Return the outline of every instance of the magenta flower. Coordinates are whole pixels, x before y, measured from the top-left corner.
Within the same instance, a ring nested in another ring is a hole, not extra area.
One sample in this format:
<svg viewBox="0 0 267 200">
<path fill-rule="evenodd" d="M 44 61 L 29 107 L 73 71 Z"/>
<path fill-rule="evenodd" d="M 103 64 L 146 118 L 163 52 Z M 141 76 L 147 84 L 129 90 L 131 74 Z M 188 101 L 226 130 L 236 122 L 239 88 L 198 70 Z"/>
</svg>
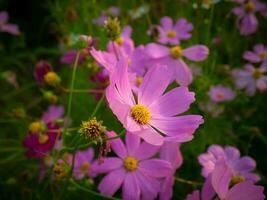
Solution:
<svg viewBox="0 0 267 200">
<path fill-rule="evenodd" d="M 88 148 L 88 149 L 83 151 L 79 151 L 76 153 L 75 160 L 74 168 L 73 173 L 74 173 L 74 177 L 78 180 L 82 179 L 84 177 L 92 177 L 96 176 L 96 174 L 93 169 L 92 167 L 92 163 L 94 156 L 94 151 L 92 148 Z"/>
<path fill-rule="evenodd" d="M 175 181 L 175 176 L 174 176 L 177 169 L 181 166 L 183 162 L 183 158 L 181 153 L 180 151 L 180 147 L 179 143 L 167 142 L 163 142 L 165 143 L 161 146 L 160 153 L 160 158 L 162 159 L 170 162 L 172 166 L 172 174 L 166 177 L 162 182 L 161 188 L 159 196 L 160 198 L 158 199 L 163 200 L 168 200 L 172 198 L 173 192 L 173 188 Z"/>
<path fill-rule="evenodd" d="M 117 70 L 112 73 L 110 79 L 110 85 L 107 89 L 106 94 L 109 105 L 112 111 L 127 130 L 143 138 L 147 142 L 156 145 L 162 145 L 164 140 L 175 142 L 184 142 L 189 141 L 193 138 L 193 134 L 199 125 L 203 123 L 202 115 L 194 115 L 176 116 L 187 110 L 192 102 L 195 100 L 193 92 L 189 92 L 187 87 L 178 87 L 164 94 L 163 94 L 170 82 L 171 75 L 165 66 L 156 66 L 147 72 L 137 93 L 137 100 L 135 100 L 129 80 L 127 71 L 128 65 L 126 60 L 120 60 L 117 67 Z"/>
<path fill-rule="evenodd" d="M 256 163 L 252 158 L 247 156 L 241 157 L 238 149 L 234 147 L 228 146 L 224 148 L 218 145 L 211 145 L 208 149 L 207 153 L 202 154 L 198 157 L 199 163 L 203 166 L 202 171 L 202 176 L 207 177 L 214 171 L 216 163 L 220 160 L 222 160 L 228 165 L 230 170 L 231 170 L 231 176 L 233 180 L 238 178 L 244 180 L 249 180 L 255 182 L 256 182 L 260 179 L 259 176 L 252 172 L 252 170 L 256 167 Z"/>
<path fill-rule="evenodd" d="M 62 57 L 61 55 L 60 62 L 62 64 L 74 64 L 76 56 L 77 56 L 78 51 L 76 50 L 68 50 Z M 86 57 L 86 54 L 85 53 L 81 53 L 79 56 L 78 64 L 80 64 L 84 62 Z"/>
<path fill-rule="evenodd" d="M 1 32 L 5 32 L 9 33 L 13 35 L 19 35 L 20 33 L 19 27 L 17 25 L 8 23 L 8 13 L 5 11 L 1 11 L 0 14 L 0 30 Z"/>
<path fill-rule="evenodd" d="M 261 186 L 254 185 L 252 181 L 244 181 L 236 183 L 230 188 L 229 189 L 231 178 L 231 171 L 228 167 L 224 162 L 220 162 L 222 163 L 217 163 L 215 169 L 212 174 L 212 175 L 207 178 L 203 187 L 201 193 L 198 191 L 194 191 L 193 194 L 187 196 L 186 200 L 208 200 L 217 199 L 216 196 L 220 199 L 227 200 L 242 200 L 246 199 L 253 200 L 262 200 L 266 197 L 265 196 L 263 192 L 264 188 Z"/>
<path fill-rule="evenodd" d="M 27 150 L 26 155 L 29 157 L 34 157 L 41 158 L 45 157 L 49 153 L 56 147 L 56 143 L 60 136 L 60 126 L 56 123 L 55 123 L 57 119 L 61 119 L 63 116 L 64 112 L 64 108 L 60 106 L 50 106 L 47 112 L 44 113 L 40 122 L 38 126 L 42 126 L 46 127 L 42 130 L 38 130 L 37 132 L 32 132 L 31 129 L 23 142 L 23 146 L 28 149 Z"/>
<path fill-rule="evenodd" d="M 267 62 L 267 46 L 265 46 L 262 44 L 257 44 L 253 47 L 253 51 L 247 51 L 243 54 L 243 58 L 247 60 L 252 63 Z"/>
<path fill-rule="evenodd" d="M 150 58 L 150 65 L 155 65 L 156 63 L 160 63 L 162 65 L 166 65 L 173 75 L 173 80 L 174 78 L 178 84 L 185 86 L 189 85 L 192 81 L 192 73 L 190 69 L 187 64 L 183 61 L 182 57 L 186 57 L 188 59 L 192 61 L 202 61 L 206 59 L 209 53 L 209 49 L 206 46 L 202 45 L 197 45 L 184 49 L 183 49 L 179 46 L 175 46 L 170 48 L 153 43 L 149 43 L 145 48 L 146 53 Z"/>
<path fill-rule="evenodd" d="M 114 152 L 118 157 L 110 157 L 104 158 L 104 162 L 94 169 L 98 173 L 109 173 L 102 180 L 99 185 L 98 188 L 102 194 L 109 196 L 114 195 L 119 188 L 122 187 L 122 193 L 123 199 L 155 199 L 159 191 L 160 187 L 160 183 L 159 179 L 169 175 L 171 172 L 171 166 L 169 162 L 161 159 L 151 158 L 158 152 L 159 148 L 158 147 L 151 145 L 145 142 L 140 143 L 140 138 L 137 136 L 128 132 L 126 134 L 126 145 L 124 145 L 121 139 L 115 139 L 110 141 L 111 147 Z M 113 137 L 117 135 L 113 132 L 108 132 L 108 137 Z"/>
<path fill-rule="evenodd" d="M 234 99 L 236 95 L 234 91 L 233 91 L 229 88 L 224 86 L 218 85 L 219 86 L 215 86 L 211 87 L 208 94 L 210 98 L 212 101 L 217 103 L 221 102 L 230 101 Z"/>
<path fill-rule="evenodd" d="M 44 83 L 44 77 L 48 72 L 53 71 L 53 69 L 51 65 L 48 61 L 44 60 L 40 60 L 40 62 L 39 60 L 35 66 L 33 75 L 36 81 L 39 85 L 43 85 Z"/>
<path fill-rule="evenodd" d="M 254 66 L 250 64 L 246 64 L 244 67 L 244 70 L 240 69 L 234 69 L 232 72 L 232 74 L 235 79 L 235 84 L 238 89 L 245 89 L 245 91 L 248 96 L 252 96 L 255 95 L 257 89 L 262 92 L 267 90 L 267 78 L 266 74 L 267 70 L 267 63 L 265 62 L 264 64 L 263 62 L 259 68 L 255 68 Z"/>
<path fill-rule="evenodd" d="M 265 12 L 263 11 L 266 10 L 266 6 L 267 4 L 259 2 L 258 0 L 235 0 L 235 2 L 239 4 L 239 7 L 237 7 L 233 9 L 233 13 L 238 17 L 237 20 L 237 26 L 239 30 L 241 35 L 248 35 L 252 34 L 256 32 L 258 27 L 258 21 L 255 14 L 259 11 L 261 12 Z"/>
<path fill-rule="evenodd" d="M 158 26 L 157 28 L 159 32 L 158 42 L 164 44 L 169 44 L 176 45 L 180 44 L 181 39 L 182 40 L 186 40 L 191 38 L 191 32 L 193 28 L 193 25 L 186 20 L 185 18 L 180 18 L 173 26 L 173 22 L 171 18 L 166 16 L 160 19 L 161 26 Z"/>
</svg>

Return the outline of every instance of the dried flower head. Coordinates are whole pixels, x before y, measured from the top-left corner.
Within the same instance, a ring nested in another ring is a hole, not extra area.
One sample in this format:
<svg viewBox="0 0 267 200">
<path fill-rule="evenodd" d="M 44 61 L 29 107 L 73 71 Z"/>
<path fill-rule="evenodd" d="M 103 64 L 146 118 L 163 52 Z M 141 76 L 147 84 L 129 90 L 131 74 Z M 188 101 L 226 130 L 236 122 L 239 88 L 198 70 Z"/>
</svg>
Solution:
<svg viewBox="0 0 267 200">
<path fill-rule="evenodd" d="M 79 133 L 80 133 L 87 139 L 97 142 L 102 142 L 104 137 L 105 137 L 104 132 L 105 134 L 106 129 L 107 128 L 102 125 L 103 122 L 101 121 L 97 121 L 96 118 L 94 118 L 88 121 L 83 121 L 80 128 Z"/>
</svg>

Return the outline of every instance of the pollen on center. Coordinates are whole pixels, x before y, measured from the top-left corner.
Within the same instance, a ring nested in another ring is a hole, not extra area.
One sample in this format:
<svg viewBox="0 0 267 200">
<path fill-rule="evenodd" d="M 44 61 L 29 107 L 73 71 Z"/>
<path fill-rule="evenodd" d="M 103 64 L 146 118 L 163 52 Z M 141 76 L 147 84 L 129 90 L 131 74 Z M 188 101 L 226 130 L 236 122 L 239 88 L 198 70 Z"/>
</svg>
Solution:
<svg viewBox="0 0 267 200">
<path fill-rule="evenodd" d="M 179 46 L 175 46 L 171 48 L 170 51 L 171 56 L 176 59 L 180 58 L 183 54 L 183 49 Z"/>
<path fill-rule="evenodd" d="M 138 105 L 134 105 L 131 109 L 131 117 L 138 123 L 142 125 L 148 124 L 151 118 L 151 114 L 148 108 L 145 106 L 141 104 L 136 104 Z"/>
<path fill-rule="evenodd" d="M 176 37 L 176 32 L 171 30 L 167 32 L 167 36 L 168 38 L 172 38 Z"/>
<path fill-rule="evenodd" d="M 125 158 L 124 161 L 124 168 L 128 171 L 133 171 L 137 169 L 138 165 L 138 160 L 136 158 L 129 156 Z"/>
</svg>

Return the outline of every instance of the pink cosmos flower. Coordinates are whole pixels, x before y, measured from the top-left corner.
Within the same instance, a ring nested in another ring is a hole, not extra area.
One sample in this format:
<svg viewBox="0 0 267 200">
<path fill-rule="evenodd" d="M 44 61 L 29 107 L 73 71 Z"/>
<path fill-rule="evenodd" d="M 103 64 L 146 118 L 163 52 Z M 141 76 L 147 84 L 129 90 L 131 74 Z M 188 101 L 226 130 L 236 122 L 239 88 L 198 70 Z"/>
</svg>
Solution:
<svg viewBox="0 0 267 200">
<path fill-rule="evenodd" d="M 193 25 L 186 20 L 185 18 L 180 18 L 173 26 L 173 22 L 171 18 L 166 16 L 160 19 L 161 26 L 158 26 L 159 35 L 158 42 L 164 44 L 169 44 L 176 45 L 180 44 L 180 40 L 186 40 L 191 38 L 191 33 L 190 33 L 193 29 Z"/>
<path fill-rule="evenodd" d="M 252 158 L 247 156 L 241 157 L 240 158 L 240 153 L 238 149 L 234 147 L 228 146 L 227 146 L 223 148 L 221 146 L 217 145 L 211 145 L 208 149 L 207 153 L 202 154 L 198 157 L 199 163 L 203 166 L 202 171 L 202 176 L 207 177 L 214 171 L 216 163 L 221 160 L 225 161 L 231 171 L 231 175 L 232 179 L 239 178 L 243 180 L 248 180 L 256 182 L 260 179 L 259 176 L 252 172 L 252 171 L 256 166 L 256 162 Z"/>
<path fill-rule="evenodd" d="M 47 112 L 44 113 L 42 117 L 41 122 L 46 128 L 43 132 L 29 132 L 29 133 L 26 137 L 23 142 L 23 146 L 28 149 L 27 150 L 26 155 L 29 157 L 33 157 L 42 158 L 46 156 L 52 149 L 56 147 L 56 143 L 59 138 L 60 130 L 60 126 L 55 123 L 56 120 L 62 118 L 64 113 L 64 108 L 60 106 L 50 106 Z"/>
<path fill-rule="evenodd" d="M 102 194 L 109 196 L 114 195 L 119 188 L 122 187 L 122 193 L 123 199 L 155 199 L 159 191 L 160 187 L 160 181 L 157 179 L 167 176 L 171 173 L 171 166 L 169 162 L 161 159 L 151 158 L 158 152 L 159 148 L 156 146 L 151 145 L 145 142 L 140 143 L 140 138 L 137 136 L 128 132 L 127 131 L 126 136 L 125 146 L 121 139 L 115 139 L 110 141 L 111 147 L 114 152 L 118 157 L 108 157 L 104 158 L 104 162 L 94 169 L 98 173 L 108 173 L 102 180 L 99 185 L 98 188 Z M 113 132 L 108 132 L 108 137 L 113 137 L 117 135 Z"/>
<path fill-rule="evenodd" d="M 92 163 L 94 156 L 94 150 L 91 148 L 86 149 L 88 150 L 78 151 L 76 154 L 75 158 L 74 171 L 73 169 L 74 177 L 78 180 L 79 180 L 86 176 L 91 178 L 96 176 L 96 174 L 93 169 L 92 167 Z"/>
<path fill-rule="evenodd" d="M 35 66 L 33 75 L 36 81 L 39 85 L 43 85 L 44 83 L 44 77 L 48 72 L 53 71 L 53 69 L 51 65 L 48 61 L 44 60 L 41 60 L 37 62 Z"/>
<path fill-rule="evenodd" d="M 259 2 L 258 0 L 235 0 L 235 2 L 239 4 L 239 7 L 237 7 L 233 9 L 233 13 L 238 17 L 237 20 L 237 26 L 239 30 L 241 35 L 249 35 L 255 33 L 258 27 L 258 21 L 255 15 L 257 11 L 264 12 L 266 9 L 267 4 Z"/>
<path fill-rule="evenodd" d="M 209 49 L 206 46 L 202 45 L 197 45 L 184 49 L 183 49 L 179 46 L 175 46 L 170 48 L 153 43 L 149 43 L 145 48 L 145 53 L 149 56 L 150 60 L 150 65 L 155 65 L 156 63 L 160 63 L 162 65 L 166 65 L 173 75 L 173 80 L 174 78 L 178 84 L 185 86 L 189 85 L 192 81 L 192 73 L 190 69 L 187 65 L 183 60 L 182 57 L 186 57 L 188 59 L 192 61 L 202 61 L 206 59 L 209 53 Z"/>
<path fill-rule="evenodd" d="M 246 199 L 253 200 L 261 200 L 265 199 L 265 196 L 263 192 L 264 188 L 261 186 L 254 185 L 252 181 L 244 181 L 236 183 L 230 188 L 229 189 L 231 178 L 231 171 L 228 167 L 224 162 L 220 163 L 217 163 L 215 169 L 212 174 L 212 175 L 208 177 L 202 189 L 201 195 L 201 199 L 199 191 L 194 191 L 192 195 L 188 195 L 186 199 L 187 200 L 211 200 L 217 197 L 220 199 L 229 200 L 242 200 Z"/>
<path fill-rule="evenodd" d="M 152 68 L 145 75 L 137 94 L 136 93 L 137 98 L 135 100 L 130 84 L 127 70 L 128 66 L 127 61 L 121 59 L 116 68 L 117 70 L 112 73 L 110 77 L 110 84 L 106 91 L 106 95 L 110 108 L 127 130 L 143 138 L 147 142 L 156 145 L 162 145 L 164 140 L 176 142 L 183 142 L 190 141 L 193 137 L 192 135 L 203 121 L 202 116 L 198 115 L 192 115 L 176 116 L 187 110 L 192 102 L 195 100 L 193 92 L 189 92 L 187 87 L 178 87 L 173 89 L 165 94 L 163 94 L 170 82 L 171 75 L 165 66 L 156 66 Z"/>
<path fill-rule="evenodd" d="M 233 91 L 229 88 L 224 86 L 218 85 L 219 86 L 215 86 L 211 87 L 208 94 L 210 98 L 213 102 L 217 102 L 217 103 L 221 102 L 230 101 L 234 99 L 236 95 L 234 91 Z"/>
<path fill-rule="evenodd" d="M 267 63 L 265 62 L 264 64 L 263 62 L 259 68 L 255 68 L 254 66 L 250 64 L 246 64 L 244 67 L 244 70 L 240 69 L 234 69 L 232 72 L 232 74 L 235 79 L 235 84 L 238 89 L 245 89 L 245 91 L 248 96 L 252 96 L 255 95 L 257 89 L 262 92 L 267 90 L 267 78 L 266 74 L 267 70 Z"/>
<path fill-rule="evenodd" d="M 5 32 L 9 33 L 13 35 L 19 35 L 20 33 L 19 27 L 17 25 L 13 24 L 9 24 L 8 21 L 8 13 L 5 11 L 1 11 L 0 14 L 0 30 L 1 32 Z"/>
<path fill-rule="evenodd" d="M 165 143 L 161 146 L 160 153 L 160 158 L 164 160 L 166 160 L 170 162 L 172 166 L 172 174 L 166 177 L 162 182 L 162 184 L 159 196 L 160 198 L 158 199 L 163 200 L 168 200 L 172 198 L 173 192 L 173 188 L 175 181 L 175 173 L 177 169 L 181 166 L 183 162 L 183 158 L 181 153 L 180 150 L 180 145 L 179 143 L 167 142 L 163 142 Z"/>
<path fill-rule="evenodd" d="M 262 44 L 257 44 L 253 47 L 253 51 L 248 51 L 244 52 L 243 57 L 245 59 L 252 63 L 267 62 L 267 46 L 265 46 Z"/>
</svg>

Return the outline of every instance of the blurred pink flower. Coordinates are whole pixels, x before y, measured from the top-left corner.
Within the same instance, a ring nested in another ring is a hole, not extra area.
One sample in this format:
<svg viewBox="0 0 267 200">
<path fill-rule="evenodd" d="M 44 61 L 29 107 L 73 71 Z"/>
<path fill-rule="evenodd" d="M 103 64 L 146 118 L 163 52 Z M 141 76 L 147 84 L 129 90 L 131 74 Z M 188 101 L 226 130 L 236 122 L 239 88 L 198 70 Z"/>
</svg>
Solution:
<svg viewBox="0 0 267 200">
<path fill-rule="evenodd" d="M 212 86 L 210 89 L 208 94 L 210 98 L 212 101 L 217 103 L 221 102 L 230 101 L 234 99 L 236 95 L 234 91 L 229 88 L 224 86 L 219 85 L 217 86 Z"/>
<path fill-rule="evenodd" d="M 204 122 L 201 115 L 192 115 L 176 116 L 188 110 L 191 103 L 195 100 L 193 92 L 189 92 L 187 87 L 178 87 L 173 89 L 165 94 L 163 94 L 170 82 L 171 74 L 165 66 L 156 66 L 150 69 L 146 74 L 136 95 L 138 100 L 135 100 L 127 73 L 128 65 L 127 61 L 122 59 L 118 64 L 115 71 L 110 75 L 110 84 L 106 92 L 107 100 L 112 111 L 127 130 L 143 138 L 147 142 L 156 145 L 162 145 L 163 141 L 184 142 L 192 140 L 194 131 Z"/>
<path fill-rule="evenodd" d="M 41 60 L 37 62 L 35 66 L 33 75 L 36 81 L 39 85 L 43 85 L 44 83 L 44 77 L 48 72 L 53 71 L 53 69 L 51 65 L 48 61 L 44 60 Z"/>
<path fill-rule="evenodd" d="M 191 38 L 191 32 L 193 29 L 193 25 L 186 20 L 185 18 L 180 18 L 174 25 L 172 19 L 169 17 L 166 16 L 160 19 L 162 20 L 160 22 L 161 24 L 162 25 L 157 27 L 159 32 L 158 42 L 164 44 L 169 44 L 176 45 L 180 44 L 180 40 L 186 40 Z"/>
<path fill-rule="evenodd" d="M 246 64 L 244 67 L 244 70 L 240 69 L 234 69 L 232 72 L 232 74 L 235 79 L 235 84 L 238 89 L 245 89 L 245 91 L 248 96 L 252 96 L 255 95 L 257 89 L 262 92 L 266 91 L 267 89 L 267 74 L 266 76 L 267 68 L 267 62 L 264 63 L 263 62 L 259 68 L 255 68 L 254 66 L 250 64 Z"/>
<path fill-rule="evenodd" d="M 227 146 L 223 148 L 221 146 L 217 145 L 211 145 L 208 149 L 207 153 L 202 154 L 198 157 L 199 163 L 203 166 L 202 171 L 202 176 L 207 177 L 214 171 L 216 163 L 222 160 L 228 165 L 231 171 L 231 176 L 232 178 L 237 177 L 242 177 L 242 179 L 257 182 L 260 178 L 259 176 L 252 172 L 252 171 L 256 166 L 256 162 L 252 158 L 248 156 L 240 157 L 240 153 L 238 149 L 234 147 L 230 146 Z"/>
<path fill-rule="evenodd" d="M 202 61 L 206 59 L 209 53 L 209 49 L 206 46 L 202 45 L 195 45 L 191 47 L 184 49 L 183 49 L 179 46 L 175 46 L 170 48 L 160 45 L 154 43 L 150 43 L 145 47 L 145 51 L 149 58 L 149 62 L 152 66 L 156 64 L 165 65 L 167 66 L 169 70 L 173 75 L 173 80 L 174 78 L 178 84 L 185 86 L 189 85 L 192 81 L 192 73 L 190 69 L 186 63 L 184 62 L 182 58 L 185 57 L 190 60 L 193 61 Z"/>
<path fill-rule="evenodd" d="M 241 35 L 248 35 L 252 34 L 256 32 L 258 27 L 258 21 L 255 14 L 258 12 L 261 12 L 264 16 L 264 11 L 266 10 L 267 6 L 267 4 L 265 3 L 261 3 L 260 1 L 256 0 L 235 0 L 235 2 L 239 4 L 239 6 L 233 9 L 233 13 L 238 17 L 237 20 L 237 26 L 239 30 Z"/>
<path fill-rule="evenodd" d="M 111 147 L 114 152 L 118 157 L 108 157 L 104 158 L 103 163 L 94 168 L 97 173 L 109 173 L 102 180 L 97 188 L 105 195 L 110 196 L 114 195 L 119 188 L 122 187 L 122 193 L 123 199 L 155 199 L 160 189 L 160 183 L 159 178 L 163 178 L 171 174 L 171 166 L 169 162 L 161 159 L 153 158 L 154 155 L 158 152 L 159 148 L 156 146 L 151 145 L 145 142 L 141 143 L 139 137 L 131 133 L 127 132 L 126 137 L 125 146 L 121 139 L 115 139 L 110 141 Z M 113 132 L 109 132 L 107 134 L 110 138 L 118 135 Z"/>
<path fill-rule="evenodd" d="M 243 57 L 245 59 L 252 63 L 267 62 L 267 46 L 265 46 L 262 44 L 257 44 L 253 47 L 253 51 L 248 51 L 244 52 Z"/>
<path fill-rule="evenodd" d="M 41 121 L 45 125 L 46 129 L 44 132 L 29 132 L 28 134 L 23 141 L 23 145 L 27 150 L 26 155 L 29 157 L 34 157 L 41 158 L 47 156 L 47 153 L 52 152 L 50 151 L 56 147 L 57 139 L 61 138 L 60 137 L 60 126 L 56 123 L 54 122 L 58 119 L 62 119 L 64 112 L 64 108 L 61 106 L 51 106 L 47 109 L 49 110 L 43 114 Z"/>
<path fill-rule="evenodd" d="M 20 33 L 19 27 L 17 25 L 8 23 L 8 13 L 5 11 L 1 11 L 0 14 L 0 30 L 1 32 L 5 32 L 9 33 L 13 35 L 19 35 Z"/>
</svg>

